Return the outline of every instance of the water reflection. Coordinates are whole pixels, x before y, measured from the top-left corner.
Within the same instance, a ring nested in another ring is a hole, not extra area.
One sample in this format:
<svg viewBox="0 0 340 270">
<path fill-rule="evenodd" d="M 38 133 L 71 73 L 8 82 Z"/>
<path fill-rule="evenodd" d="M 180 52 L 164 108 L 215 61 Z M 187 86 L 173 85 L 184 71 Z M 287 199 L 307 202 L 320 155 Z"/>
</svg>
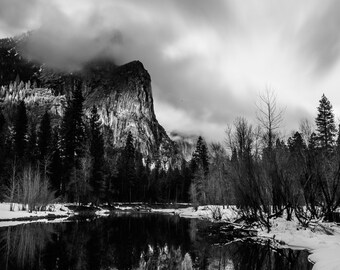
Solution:
<svg viewBox="0 0 340 270">
<path fill-rule="evenodd" d="M 54 231 L 53 225 L 49 224 L 36 223 L 30 225 L 26 224 L 21 226 L 13 227 L 9 227 L 1 231 L 0 238 L 0 243 L 2 258 L 2 269 L 26 269 L 33 268 L 36 261 L 40 261 L 40 256 L 48 243 L 51 241 L 51 236 Z"/>
<path fill-rule="evenodd" d="M 32 269 L 127 269 L 179 269 L 183 270 L 200 269 L 300 269 L 311 269 L 311 265 L 307 261 L 308 254 L 304 251 L 281 250 L 274 250 L 268 245 L 260 245 L 250 241 L 234 242 L 224 245 L 216 245 L 201 232 L 205 224 L 194 220 L 187 220 L 172 216 L 154 215 L 124 215 L 105 219 L 99 219 L 89 222 L 77 222 L 58 224 L 46 224 L 38 223 L 7 228 L 0 228 L 0 251 L 1 269 L 11 270 Z"/>
</svg>

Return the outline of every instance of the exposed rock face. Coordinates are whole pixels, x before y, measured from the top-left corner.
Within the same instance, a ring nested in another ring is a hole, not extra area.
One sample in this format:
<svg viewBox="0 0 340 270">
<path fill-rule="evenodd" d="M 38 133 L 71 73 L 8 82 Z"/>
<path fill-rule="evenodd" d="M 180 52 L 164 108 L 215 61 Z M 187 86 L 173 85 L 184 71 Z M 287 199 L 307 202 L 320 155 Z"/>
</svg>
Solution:
<svg viewBox="0 0 340 270">
<path fill-rule="evenodd" d="M 9 39 L 0 41 L 1 55 L 8 58 L 6 65 L 12 64 L 16 67 L 24 66 L 27 70 L 24 79 L 30 80 L 37 79 L 40 88 L 32 88 L 31 84 L 13 90 L 9 87 L 0 89 L 0 103 L 4 106 L 6 102 L 13 103 L 24 99 L 33 115 L 37 116 L 48 110 L 55 116 L 56 122 L 63 114 L 67 98 L 72 92 L 77 82 L 82 81 L 85 100 L 84 104 L 85 114 L 89 115 L 93 106 L 97 107 L 105 132 L 105 136 L 115 148 L 124 147 L 129 130 L 133 134 L 136 148 L 153 163 L 160 161 L 163 168 L 180 165 L 182 157 L 178 154 L 176 145 L 169 137 L 157 120 L 154 111 L 150 76 L 140 61 L 134 61 L 122 66 L 117 66 L 111 61 L 98 59 L 89 63 L 81 70 L 74 73 L 60 72 L 40 65 L 36 65 L 15 57 L 21 53 L 16 50 L 16 41 Z M 4 85 L 14 80 L 10 75 L 1 73 L 0 83 Z M 13 54 L 6 53 L 9 49 Z"/>
<path fill-rule="evenodd" d="M 158 159 L 163 167 L 179 164 L 180 156 L 176 154 L 176 148 L 174 143 L 168 136 L 164 129 L 158 122 L 155 115 L 154 110 L 150 75 L 145 69 L 142 63 L 138 61 L 135 61 L 111 70 L 107 79 L 93 84 L 92 77 L 86 79 L 88 89 L 90 85 L 89 93 L 86 97 L 85 102 L 86 114 L 89 114 L 93 105 L 97 106 L 100 118 L 104 126 L 108 127 L 111 132 L 110 140 L 118 147 L 124 147 L 128 132 L 131 131 L 135 140 L 136 147 L 142 153 L 144 157 L 148 157 L 154 162 Z"/>
<path fill-rule="evenodd" d="M 15 117 L 15 104 L 22 100 L 25 102 L 27 109 L 27 113 L 30 119 L 34 125 L 38 125 L 40 118 L 44 113 L 45 111 L 49 111 L 53 117 L 52 118 L 52 124 L 57 124 L 63 114 L 65 108 L 66 102 L 66 97 L 62 95 L 55 96 L 50 89 L 42 88 L 37 88 L 31 89 L 26 83 L 26 86 L 15 87 L 14 88 L 12 84 L 8 87 L 0 86 L 0 109 L 4 109 L 7 113 L 5 114 L 11 119 L 6 119 L 11 122 Z"/>
<path fill-rule="evenodd" d="M 173 131 L 173 132 L 170 133 L 170 137 L 172 141 L 176 144 L 178 151 L 183 158 L 187 161 L 191 160 L 193 152 L 195 151 L 196 144 L 197 142 L 198 136 L 194 135 L 188 135 Z"/>
</svg>

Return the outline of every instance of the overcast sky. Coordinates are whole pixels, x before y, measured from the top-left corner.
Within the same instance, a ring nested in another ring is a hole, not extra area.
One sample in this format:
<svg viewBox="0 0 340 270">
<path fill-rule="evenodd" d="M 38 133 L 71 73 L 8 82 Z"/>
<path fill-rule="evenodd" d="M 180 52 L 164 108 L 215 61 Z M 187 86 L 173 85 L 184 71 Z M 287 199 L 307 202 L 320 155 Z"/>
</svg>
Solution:
<svg viewBox="0 0 340 270">
<path fill-rule="evenodd" d="M 225 127 L 237 116 L 244 116 L 255 122 L 255 102 L 257 95 L 267 87 L 275 89 L 280 106 L 286 108 L 284 128 L 286 134 L 297 128 L 301 119 L 306 117 L 313 121 L 321 94 L 325 93 L 333 105 L 336 118 L 340 117 L 340 66 L 339 62 L 340 50 L 340 1 L 294 0 L 277 1 L 267 0 L 258 1 L 154 0 L 49 0 L 0 0 L 0 37 L 16 35 L 31 29 L 37 29 L 35 43 L 32 43 L 32 56 L 55 65 L 64 65 L 74 67 L 100 53 L 111 55 L 121 64 L 136 59 L 140 59 L 151 75 L 156 113 L 158 119 L 168 132 L 174 130 L 190 133 L 201 134 L 210 140 L 223 140 Z"/>
</svg>

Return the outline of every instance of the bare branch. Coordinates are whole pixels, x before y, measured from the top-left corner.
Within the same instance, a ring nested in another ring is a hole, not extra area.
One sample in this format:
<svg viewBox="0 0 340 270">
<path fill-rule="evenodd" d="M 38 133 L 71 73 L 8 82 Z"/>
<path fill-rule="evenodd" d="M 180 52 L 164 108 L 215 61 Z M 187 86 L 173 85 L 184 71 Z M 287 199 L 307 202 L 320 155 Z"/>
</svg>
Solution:
<svg viewBox="0 0 340 270">
<path fill-rule="evenodd" d="M 300 121 L 299 128 L 300 133 L 301 133 L 304 140 L 307 145 L 308 143 L 308 141 L 311 136 L 312 133 L 314 128 L 312 123 L 306 118 Z"/>
<path fill-rule="evenodd" d="M 259 101 L 255 104 L 257 109 L 256 115 L 257 119 L 262 127 L 264 128 L 268 142 L 268 146 L 270 149 L 273 144 L 273 138 L 276 132 L 280 127 L 283 120 L 284 109 L 278 107 L 277 102 L 276 96 L 275 92 L 271 89 L 267 87 L 265 91 L 259 94 Z"/>
</svg>

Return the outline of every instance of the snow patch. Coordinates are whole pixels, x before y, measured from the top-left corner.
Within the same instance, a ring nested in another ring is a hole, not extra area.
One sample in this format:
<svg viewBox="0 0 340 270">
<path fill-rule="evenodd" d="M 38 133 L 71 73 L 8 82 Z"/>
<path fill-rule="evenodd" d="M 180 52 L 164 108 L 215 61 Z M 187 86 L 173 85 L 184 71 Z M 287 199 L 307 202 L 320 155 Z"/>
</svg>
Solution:
<svg viewBox="0 0 340 270">
<path fill-rule="evenodd" d="M 289 248 L 298 249 L 308 249 L 311 253 L 309 259 L 314 263 L 313 270 L 327 270 L 340 269 L 340 227 L 333 223 L 328 223 L 322 222 L 310 224 L 309 228 L 302 228 L 297 221 L 288 221 L 283 218 L 277 218 L 272 221 L 273 226 L 270 233 L 259 231 L 259 236 L 273 238 L 279 241 L 281 241 L 287 244 Z"/>
<path fill-rule="evenodd" d="M 13 204 L 13 211 L 11 211 L 11 204 L 9 203 L 0 203 L 0 221 L 2 220 L 17 219 L 24 218 L 28 218 L 47 217 L 48 215 L 65 216 L 69 216 L 74 213 L 68 209 L 66 205 L 60 204 L 54 204 L 49 206 L 47 211 L 36 211 L 30 212 L 21 210 L 22 208 L 20 204 Z"/>
</svg>

